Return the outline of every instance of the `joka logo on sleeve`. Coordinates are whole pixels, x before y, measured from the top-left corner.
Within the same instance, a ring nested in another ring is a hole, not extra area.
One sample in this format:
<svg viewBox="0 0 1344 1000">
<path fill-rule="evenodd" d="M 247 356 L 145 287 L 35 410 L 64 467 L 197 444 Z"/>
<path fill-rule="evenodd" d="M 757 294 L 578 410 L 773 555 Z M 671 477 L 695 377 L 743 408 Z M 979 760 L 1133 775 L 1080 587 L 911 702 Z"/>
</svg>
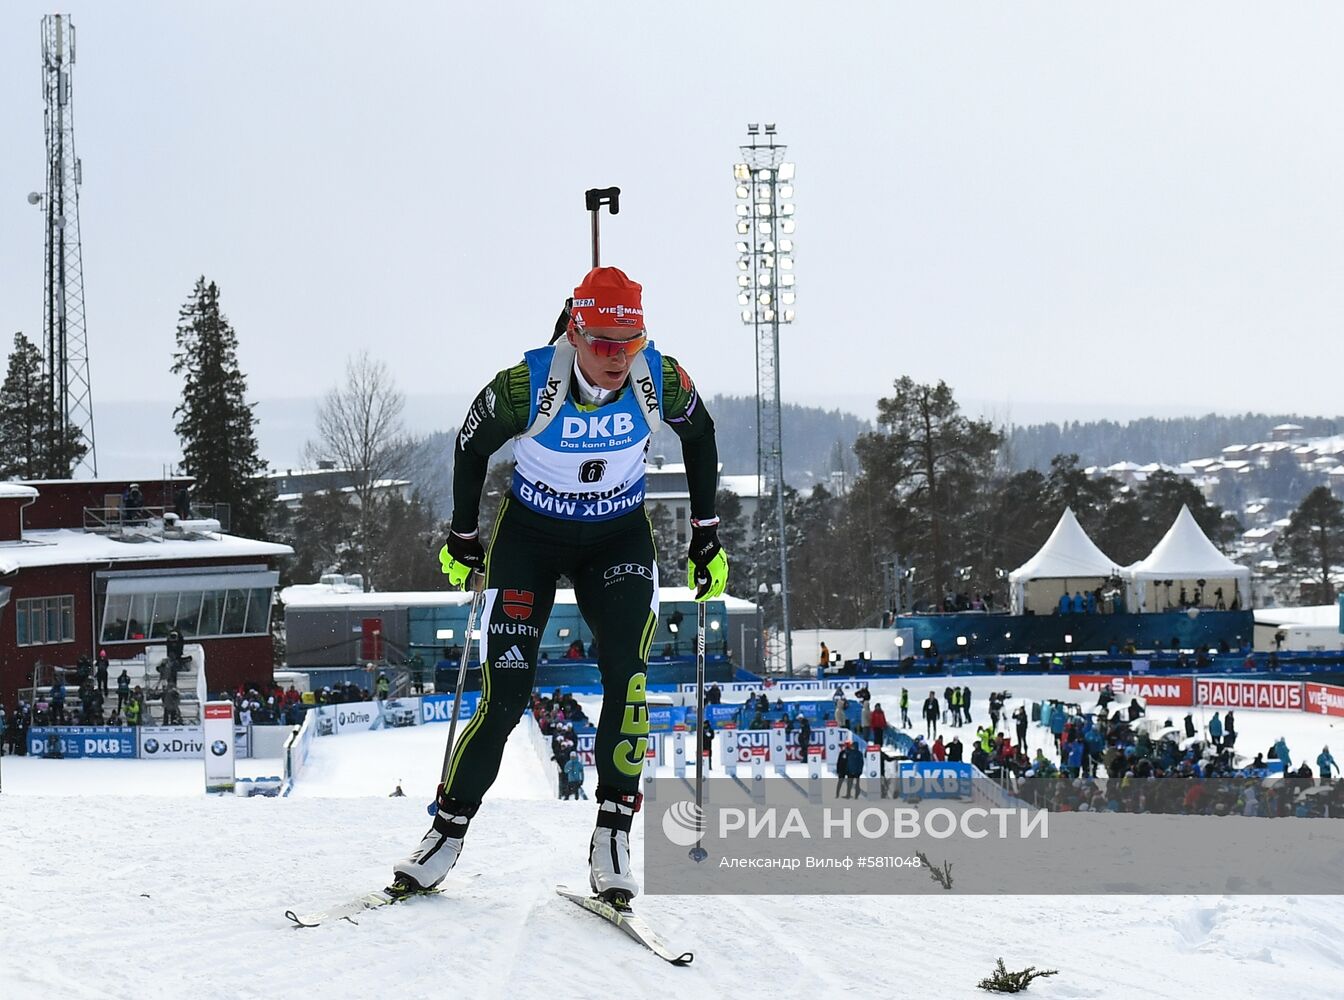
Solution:
<svg viewBox="0 0 1344 1000">
<path fill-rule="evenodd" d="M 531 615 L 533 607 L 534 595 L 531 591 L 504 589 L 501 595 L 503 610 L 508 617 L 517 621 L 527 620 Z"/>
</svg>

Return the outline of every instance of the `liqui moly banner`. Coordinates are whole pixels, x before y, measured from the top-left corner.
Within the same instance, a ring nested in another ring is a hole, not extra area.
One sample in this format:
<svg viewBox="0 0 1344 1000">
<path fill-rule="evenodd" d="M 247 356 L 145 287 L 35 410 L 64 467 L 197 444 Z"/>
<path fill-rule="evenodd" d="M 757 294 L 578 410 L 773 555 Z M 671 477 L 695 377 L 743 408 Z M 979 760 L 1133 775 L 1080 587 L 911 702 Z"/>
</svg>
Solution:
<svg viewBox="0 0 1344 1000">
<path fill-rule="evenodd" d="M 234 707 L 232 702 L 207 702 L 203 708 L 202 737 L 206 792 L 232 792 L 236 783 L 234 729 Z"/>
<path fill-rule="evenodd" d="M 1321 714 L 1335 716 L 1344 716 L 1344 688 L 1312 682 L 1308 682 L 1303 685 L 1305 701 L 1304 710 L 1316 714 Z"/>
<path fill-rule="evenodd" d="M 1239 709 L 1273 709 L 1299 711 L 1304 708 L 1303 687 L 1301 682 L 1255 680 L 1240 680 L 1220 678 L 1196 678 L 1196 696 L 1198 705 Z"/>
<path fill-rule="evenodd" d="M 1194 679 L 1190 677 L 1139 677 L 1128 675 L 1088 675 L 1072 674 L 1069 679 L 1070 689 L 1098 694 L 1104 686 L 1109 685 L 1122 705 L 1132 698 L 1143 698 L 1147 704 L 1158 706 L 1194 706 Z"/>
</svg>

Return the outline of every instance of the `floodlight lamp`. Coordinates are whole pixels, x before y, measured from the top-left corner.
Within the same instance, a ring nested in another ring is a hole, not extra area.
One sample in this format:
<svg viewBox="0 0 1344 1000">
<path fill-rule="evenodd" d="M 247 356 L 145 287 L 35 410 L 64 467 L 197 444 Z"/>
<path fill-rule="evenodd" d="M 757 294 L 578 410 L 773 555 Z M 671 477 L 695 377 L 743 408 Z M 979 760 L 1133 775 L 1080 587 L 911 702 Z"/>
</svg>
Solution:
<svg viewBox="0 0 1344 1000">
<path fill-rule="evenodd" d="M 751 278 L 747 275 L 739 275 L 738 282 L 739 286 L 745 288 L 751 286 Z"/>
<path fill-rule="evenodd" d="M 795 275 L 790 273 L 780 275 L 779 280 L 779 284 L 783 286 L 792 286 L 795 281 Z"/>
<path fill-rule="evenodd" d="M 793 261 L 791 257 L 787 256 L 781 256 L 779 259 L 779 268 L 783 270 L 792 270 L 793 266 Z"/>
<path fill-rule="evenodd" d="M 775 134 L 776 130 L 776 123 L 765 123 L 765 132 L 767 135 L 771 135 Z"/>
<path fill-rule="evenodd" d="M 768 240 L 763 242 L 759 250 L 764 253 L 773 253 L 775 250 L 775 245 L 773 241 Z"/>
<path fill-rule="evenodd" d="M 739 184 L 736 188 L 736 196 L 741 199 L 747 199 L 750 195 L 750 190 L 746 186 Z"/>
<path fill-rule="evenodd" d="M 557 634 L 559 638 L 567 638 L 571 633 L 571 629 L 568 627 L 560 627 Z"/>
<path fill-rule="evenodd" d="M 750 304 L 750 297 L 746 292 L 739 294 L 738 298 L 739 304 L 745 306 Z"/>
<path fill-rule="evenodd" d="M 709 621 L 709 628 L 714 631 L 718 631 L 720 628 L 720 622 L 716 619 Z"/>
<path fill-rule="evenodd" d="M 766 291 L 759 292 L 758 300 L 764 305 L 768 305 L 772 300 L 771 292 Z"/>
<path fill-rule="evenodd" d="M 1064 634 L 1064 640 L 1067 645 L 1071 645 L 1073 641 L 1073 637 L 1072 634 Z"/>
<path fill-rule="evenodd" d="M 770 200 L 771 197 L 769 184 L 757 184 L 756 195 L 758 199 Z"/>
<path fill-rule="evenodd" d="M 781 240 L 779 243 L 779 251 L 782 253 L 791 253 L 793 249 L 792 240 Z"/>
<path fill-rule="evenodd" d="M 959 647 L 963 647 L 966 646 L 968 641 L 966 636 L 960 635 L 956 637 L 956 642 Z"/>
<path fill-rule="evenodd" d="M 759 282 L 762 286 L 770 286 L 773 282 L 773 273 L 767 269 L 766 271 L 760 275 Z"/>
<path fill-rule="evenodd" d="M 759 132 L 759 123 L 748 123 L 747 127 L 749 135 L 757 135 Z"/>
<path fill-rule="evenodd" d="M 781 204 L 780 214 L 786 216 L 793 216 L 795 209 L 795 204 L 788 202 Z"/>
<path fill-rule="evenodd" d="M 763 217 L 770 217 L 773 213 L 773 207 L 767 202 L 761 202 L 756 205 L 757 211 L 757 215 Z"/>
<path fill-rule="evenodd" d="M 1029 660 L 1028 654 L 1019 654 L 1019 663 L 1024 666 L 1028 664 Z"/>
<path fill-rule="evenodd" d="M 737 233 L 740 235 L 746 235 L 750 230 L 750 224 L 745 221 L 739 221 L 737 224 Z"/>
<path fill-rule="evenodd" d="M 795 229 L 795 223 L 793 219 L 786 219 L 781 224 L 781 231 L 787 234 L 792 234 Z"/>
<path fill-rule="evenodd" d="M 791 181 L 794 177 L 796 164 L 789 162 L 780 164 L 778 175 L 780 181 Z"/>
<path fill-rule="evenodd" d="M 738 266 L 740 271 L 745 271 L 749 270 L 749 262 L 745 259 L 739 259 Z"/>
<path fill-rule="evenodd" d="M 752 322 L 753 316 L 751 310 L 742 310 L 741 317 L 743 322 L 748 323 Z M 739 301 L 743 298 L 746 296 L 739 297 Z"/>
<path fill-rule="evenodd" d="M 745 163 L 736 163 L 733 168 L 734 174 L 734 179 L 740 181 L 745 181 L 750 179 L 751 175 L 750 167 Z"/>
<path fill-rule="evenodd" d="M 758 232 L 763 235 L 768 235 L 772 233 L 772 224 L 768 221 L 763 220 L 758 222 L 757 225 Z"/>
<path fill-rule="evenodd" d="M 784 305 L 793 305 L 796 299 L 796 294 L 792 291 L 787 291 L 781 294 L 781 299 Z"/>
<path fill-rule="evenodd" d="M 761 266 L 766 269 L 772 269 L 774 266 L 774 256 L 766 254 L 761 257 Z"/>
<path fill-rule="evenodd" d="M 747 217 L 750 213 L 750 209 L 748 205 L 744 204 L 738 204 L 736 207 L 736 213 L 738 217 Z"/>
<path fill-rule="evenodd" d="M 795 311 L 791 309 L 783 311 L 783 322 L 788 323 L 793 323 L 795 316 Z"/>
<path fill-rule="evenodd" d="M 472 630 L 471 635 L 471 641 L 479 641 L 481 637 L 481 630 L 478 628 Z"/>
<path fill-rule="evenodd" d="M 670 632 L 674 634 L 679 633 L 679 627 L 678 623 L 673 622 L 669 622 L 668 627 Z"/>
<path fill-rule="evenodd" d="M 771 177 L 771 170 L 762 167 L 755 172 L 755 178 L 758 182 L 763 181 L 769 181 Z"/>
<path fill-rule="evenodd" d="M 764 310 L 764 320 L 767 322 L 774 322 L 776 314 L 774 310 L 768 308 Z"/>
<path fill-rule="evenodd" d="M 750 249 L 747 243 L 742 241 L 738 241 L 735 247 L 738 253 L 743 254 L 748 253 Z"/>
<path fill-rule="evenodd" d="M 441 640 L 449 640 L 453 639 L 455 633 L 453 628 L 436 629 L 436 639 Z"/>
<path fill-rule="evenodd" d="M 35 192 L 30 192 L 27 196 L 27 200 L 30 205 L 38 205 L 42 200 L 42 194 Z"/>
<path fill-rule="evenodd" d="M 781 198 L 788 199 L 793 197 L 793 189 L 792 185 L 786 184 L 779 187 L 779 193 Z"/>
<path fill-rule="evenodd" d="M 894 645 L 898 648 L 903 647 L 904 643 L 903 637 L 898 635 L 894 640 Z"/>
<path fill-rule="evenodd" d="M 921 648 L 926 650 L 930 648 L 932 644 L 931 640 L 927 638 L 921 640 Z"/>
</svg>

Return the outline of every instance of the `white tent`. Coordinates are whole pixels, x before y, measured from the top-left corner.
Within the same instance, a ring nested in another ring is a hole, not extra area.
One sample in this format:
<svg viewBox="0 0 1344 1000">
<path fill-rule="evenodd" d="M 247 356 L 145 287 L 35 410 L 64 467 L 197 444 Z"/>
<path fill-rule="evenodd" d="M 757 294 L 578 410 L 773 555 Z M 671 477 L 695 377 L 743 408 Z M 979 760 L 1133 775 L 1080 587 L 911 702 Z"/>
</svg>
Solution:
<svg viewBox="0 0 1344 1000">
<path fill-rule="evenodd" d="M 1082 590 L 1095 590 L 1104 581 L 1119 574 L 1118 565 L 1097 547 L 1083 529 L 1071 509 L 1067 507 L 1052 533 L 1037 553 L 1025 563 L 1010 573 L 1011 609 L 1014 614 L 1022 614 L 1029 610 L 1038 613 L 1049 613 L 1055 610 L 1062 594 Z"/>
<path fill-rule="evenodd" d="M 1148 556 L 1128 569 L 1131 592 L 1131 607 L 1141 612 L 1177 610 L 1187 607 L 1217 608 L 1221 596 L 1224 608 L 1245 607 L 1250 596 L 1250 570 L 1230 560 L 1217 549 L 1200 528 L 1187 507 L 1183 506 L 1174 523 Z"/>
</svg>

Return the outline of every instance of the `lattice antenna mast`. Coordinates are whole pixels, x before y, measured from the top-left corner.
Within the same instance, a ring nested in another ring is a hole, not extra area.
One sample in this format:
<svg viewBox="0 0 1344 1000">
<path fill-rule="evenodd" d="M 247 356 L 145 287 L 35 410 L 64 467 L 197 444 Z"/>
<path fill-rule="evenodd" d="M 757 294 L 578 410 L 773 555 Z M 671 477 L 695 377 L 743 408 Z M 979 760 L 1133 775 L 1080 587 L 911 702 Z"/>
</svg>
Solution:
<svg viewBox="0 0 1344 1000">
<path fill-rule="evenodd" d="M 785 161 L 786 146 L 777 143 L 775 124 L 748 124 L 748 143 L 741 146 L 742 161 L 735 164 L 739 301 L 742 322 L 754 327 L 756 343 L 757 387 L 758 477 L 762 497 L 772 496 L 775 506 L 774 544 L 758 581 L 758 593 L 768 597 L 763 603 L 777 613 L 782 646 L 766 651 L 766 665 L 793 674 L 781 429 L 781 406 L 779 376 L 779 326 L 793 323 L 795 295 L 792 234 L 795 228 L 793 194 L 794 163 Z M 778 602 L 767 599 L 777 591 Z"/>
<path fill-rule="evenodd" d="M 72 78 L 71 69 L 75 61 L 75 30 L 68 16 L 57 14 L 44 16 L 41 22 L 47 163 L 46 197 L 29 195 L 30 201 L 45 203 L 44 363 L 48 397 L 48 439 L 54 447 L 65 440 L 67 426 L 77 427 L 88 449 L 79 464 L 96 477 L 97 471 L 91 384 L 89 370 L 78 196 L 83 170 L 75 151 Z"/>
</svg>

